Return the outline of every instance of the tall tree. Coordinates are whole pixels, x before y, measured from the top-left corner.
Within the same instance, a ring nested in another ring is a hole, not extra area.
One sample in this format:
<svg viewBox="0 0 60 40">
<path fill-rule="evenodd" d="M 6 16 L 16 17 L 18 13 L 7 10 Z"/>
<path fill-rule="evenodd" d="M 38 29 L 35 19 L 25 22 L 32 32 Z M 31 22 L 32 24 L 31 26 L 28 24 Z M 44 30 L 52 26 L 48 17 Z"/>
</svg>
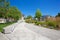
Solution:
<svg viewBox="0 0 60 40">
<path fill-rule="evenodd" d="M 60 13 L 59 12 L 56 16 L 56 17 L 60 17 Z"/>
<path fill-rule="evenodd" d="M 32 17 L 33 16 L 29 15 L 28 14 L 27 19 L 32 19 Z"/>
<path fill-rule="evenodd" d="M 35 14 L 35 19 L 36 17 L 39 21 L 40 19 L 40 18 L 42 15 L 39 9 L 38 8 Z"/>
<path fill-rule="evenodd" d="M 17 20 L 22 17 L 22 15 L 20 11 L 15 7 L 10 7 L 8 12 L 6 16 L 8 17 L 6 18 L 12 18 L 16 20 Z"/>
<path fill-rule="evenodd" d="M 1 16 L 5 18 L 5 16 L 9 8 L 9 0 L 0 0 L 0 12 Z"/>
</svg>

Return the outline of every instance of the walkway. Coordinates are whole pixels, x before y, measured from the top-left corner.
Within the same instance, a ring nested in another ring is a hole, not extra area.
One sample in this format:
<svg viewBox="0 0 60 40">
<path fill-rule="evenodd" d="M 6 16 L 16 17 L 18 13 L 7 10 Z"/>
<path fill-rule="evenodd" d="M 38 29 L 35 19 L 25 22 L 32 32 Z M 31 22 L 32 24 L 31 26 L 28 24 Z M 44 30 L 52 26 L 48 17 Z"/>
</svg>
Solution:
<svg viewBox="0 0 60 40">
<path fill-rule="evenodd" d="M 9 40 L 50 40 L 50 39 L 44 36 L 40 35 L 39 35 L 35 32 L 29 29 L 25 26 L 27 24 L 25 22 L 21 22 L 23 23 L 18 23 L 20 24 L 16 25 L 16 27 L 12 33 L 10 34 L 4 34 L 8 37 L 6 38 L 9 38 Z M 29 28 L 31 26 L 30 24 Z"/>
<path fill-rule="evenodd" d="M 4 34 L 0 33 L 0 40 L 9 40 Z"/>
<path fill-rule="evenodd" d="M 60 40 L 60 30 L 55 30 L 46 28 L 39 26 L 33 25 L 35 24 L 30 24 L 26 23 L 25 26 L 25 27 L 34 32 L 38 34 L 38 35 L 42 35 L 48 37 L 46 38 L 50 38 L 52 40 Z"/>
</svg>

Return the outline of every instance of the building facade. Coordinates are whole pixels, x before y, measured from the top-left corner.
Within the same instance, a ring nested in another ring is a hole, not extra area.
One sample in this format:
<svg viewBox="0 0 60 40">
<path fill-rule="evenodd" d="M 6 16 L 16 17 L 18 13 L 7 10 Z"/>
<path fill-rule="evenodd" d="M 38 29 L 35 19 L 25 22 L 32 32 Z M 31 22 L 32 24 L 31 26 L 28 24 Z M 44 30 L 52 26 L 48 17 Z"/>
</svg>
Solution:
<svg viewBox="0 0 60 40">
<path fill-rule="evenodd" d="M 7 22 L 6 19 L 2 18 L 0 18 L 0 23 L 6 23 Z"/>
</svg>

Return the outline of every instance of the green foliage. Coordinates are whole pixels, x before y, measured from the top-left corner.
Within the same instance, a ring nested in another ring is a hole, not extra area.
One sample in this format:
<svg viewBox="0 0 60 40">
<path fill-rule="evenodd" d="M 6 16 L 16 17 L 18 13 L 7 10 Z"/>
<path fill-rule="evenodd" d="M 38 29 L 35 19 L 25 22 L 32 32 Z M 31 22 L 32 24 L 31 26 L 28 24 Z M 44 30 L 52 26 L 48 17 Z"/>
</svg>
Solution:
<svg viewBox="0 0 60 40">
<path fill-rule="evenodd" d="M 43 25 L 41 26 L 46 25 L 46 22 L 43 22 L 37 21 L 34 23 L 37 25 Z"/>
<path fill-rule="evenodd" d="M 56 22 L 48 21 L 47 23 L 47 27 L 48 26 L 55 28 L 56 26 Z"/>
<path fill-rule="evenodd" d="M 38 21 L 42 15 L 39 9 L 36 11 L 35 18 L 38 18 Z"/>
<path fill-rule="evenodd" d="M 57 16 L 56 14 L 56 17 L 60 17 L 60 13 L 59 12 Z"/>
<path fill-rule="evenodd" d="M 21 18 L 22 15 L 20 11 L 15 7 L 10 7 L 9 3 L 10 5 L 9 0 L 0 0 L 0 16 L 1 18 L 5 18 L 8 19 L 9 18 L 17 20 Z"/>
<path fill-rule="evenodd" d="M 36 20 L 35 24 L 38 25 L 41 23 L 37 21 Z"/>
<path fill-rule="evenodd" d="M 7 11 L 10 5 L 9 0 L 0 0 L 0 8 L 5 8 L 3 9 Z"/>
<path fill-rule="evenodd" d="M 15 22 L 10 22 L 8 23 L 0 24 L 0 32 L 2 32 L 4 27 L 8 26 L 9 25 L 14 23 Z"/>
<path fill-rule="evenodd" d="M 32 16 L 30 15 L 28 15 L 26 19 L 32 19 Z"/>
<path fill-rule="evenodd" d="M 3 1 L 1 0 L 0 0 L 1 3 Z"/>
<path fill-rule="evenodd" d="M 13 19 L 18 20 L 20 18 L 21 18 L 22 15 L 20 11 L 15 7 L 10 7 L 9 10 L 6 15 L 6 18 L 15 18 Z"/>
<path fill-rule="evenodd" d="M 35 23 L 37 21 L 33 20 L 30 20 L 30 23 Z"/>
<path fill-rule="evenodd" d="M 6 18 L 5 17 L 7 12 L 9 8 L 9 0 L 0 0 L 0 17 Z"/>
<path fill-rule="evenodd" d="M 25 22 L 30 23 L 30 20 L 29 19 L 25 19 Z"/>
<path fill-rule="evenodd" d="M 44 27 L 52 28 L 56 28 L 56 23 L 51 21 L 45 22 L 36 21 L 35 23 L 36 25 L 40 25 Z"/>
<path fill-rule="evenodd" d="M 35 23 L 37 21 L 34 20 L 26 19 L 25 22 L 30 23 Z"/>
</svg>

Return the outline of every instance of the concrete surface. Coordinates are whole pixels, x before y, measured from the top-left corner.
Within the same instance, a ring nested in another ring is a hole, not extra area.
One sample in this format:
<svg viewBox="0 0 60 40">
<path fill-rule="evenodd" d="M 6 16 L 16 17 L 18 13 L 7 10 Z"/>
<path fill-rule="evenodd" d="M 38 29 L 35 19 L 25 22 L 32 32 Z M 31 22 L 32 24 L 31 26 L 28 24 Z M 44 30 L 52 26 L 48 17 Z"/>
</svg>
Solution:
<svg viewBox="0 0 60 40">
<path fill-rule="evenodd" d="M 3 33 L 8 34 L 14 31 L 14 30 L 16 26 L 17 25 L 23 21 L 21 20 L 18 21 L 18 22 L 10 25 L 4 28 L 3 29 Z"/>
<path fill-rule="evenodd" d="M 17 23 L 15 23 L 13 24 L 8 26 L 4 28 L 3 29 L 3 33 L 6 33 L 4 34 L 9 33 L 13 32 L 14 28 L 16 27 Z"/>
<path fill-rule="evenodd" d="M 6 37 L 10 40 L 60 40 L 60 29 L 59 31 L 57 30 L 50 29 L 39 26 L 33 25 L 35 24 L 30 24 L 26 23 L 23 21 L 20 22 L 19 20 L 17 23 L 17 25 L 15 25 L 15 27 L 13 31 L 9 34 L 5 34 Z M 8 29 L 9 30 L 7 27 L 8 30 L 5 30 L 9 32 Z M 2 37 L 0 36 L 0 38 L 4 38 Z M 14 25 L 13 24 L 13 26 L 14 26 Z"/>
<path fill-rule="evenodd" d="M 0 33 L 0 40 L 9 40 L 4 34 Z"/>
<path fill-rule="evenodd" d="M 5 34 L 9 39 L 10 40 L 50 40 L 50 39 L 44 36 L 40 35 L 39 35 L 33 31 L 32 31 L 25 27 L 25 22 L 21 22 L 23 23 L 18 23 L 20 24 L 16 25 L 16 27 L 12 33 L 10 34 Z"/>
<path fill-rule="evenodd" d="M 55 30 L 46 28 L 39 26 L 33 25 L 35 24 L 30 24 L 26 23 L 25 26 L 27 28 L 31 30 L 32 31 L 33 31 L 39 35 L 42 35 L 47 37 L 51 39 L 52 40 L 60 40 L 60 30 Z"/>
</svg>

